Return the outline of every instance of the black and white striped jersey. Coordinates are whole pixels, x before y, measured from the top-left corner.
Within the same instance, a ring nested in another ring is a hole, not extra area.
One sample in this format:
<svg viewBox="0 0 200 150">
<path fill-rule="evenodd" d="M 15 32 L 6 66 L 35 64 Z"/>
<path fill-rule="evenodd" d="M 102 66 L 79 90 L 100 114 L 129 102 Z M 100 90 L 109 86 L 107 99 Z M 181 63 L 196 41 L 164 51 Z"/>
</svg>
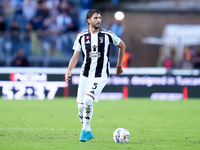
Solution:
<svg viewBox="0 0 200 150">
<path fill-rule="evenodd" d="M 95 77 L 108 77 L 109 75 L 109 71 L 110 67 L 109 60 L 110 44 L 114 44 L 116 46 L 120 43 L 121 39 L 118 37 L 112 32 L 102 28 L 100 28 L 98 33 L 90 33 L 89 29 L 85 30 L 77 35 L 76 39 L 74 43 L 73 49 L 78 51 L 82 51 L 83 58 L 83 62 L 82 69 L 83 76 L 88 77 L 94 78 Z"/>
</svg>

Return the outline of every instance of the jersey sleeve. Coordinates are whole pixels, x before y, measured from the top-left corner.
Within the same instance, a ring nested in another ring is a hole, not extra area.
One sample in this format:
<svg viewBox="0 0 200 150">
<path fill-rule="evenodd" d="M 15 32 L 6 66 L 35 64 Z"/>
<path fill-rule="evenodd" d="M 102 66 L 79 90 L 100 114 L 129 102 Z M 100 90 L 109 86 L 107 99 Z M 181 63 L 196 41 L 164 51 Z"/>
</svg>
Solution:
<svg viewBox="0 0 200 150">
<path fill-rule="evenodd" d="M 80 41 L 80 36 L 78 34 L 77 36 L 72 49 L 77 51 L 81 51 L 81 45 L 79 41 Z"/>
<path fill-rule="evenodd" d="M 115 35 L 112 31 L 109 32 L 112 34 L 110 34 L 112 38 L 112 41 L 115 46 L 119 45 L 120 41 L 121 41 L 121 39 Z"/>
</svg>

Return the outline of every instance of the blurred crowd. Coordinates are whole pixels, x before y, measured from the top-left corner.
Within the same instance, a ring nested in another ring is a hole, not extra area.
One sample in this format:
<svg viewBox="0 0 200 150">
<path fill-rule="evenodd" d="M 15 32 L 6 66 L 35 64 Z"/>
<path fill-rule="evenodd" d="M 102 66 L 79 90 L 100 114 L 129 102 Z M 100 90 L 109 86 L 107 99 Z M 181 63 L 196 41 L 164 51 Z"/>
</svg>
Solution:
<svg viewBox="0 0 200 150">
<path fill-rule="evenodd" d="M 41 56 L 45 57 L 47 56 L 66 55 L 70 55 L 73 53 L 72 49 L 73 43 L 75 39 L 77 33 L 87 27 L 85 19 L 79 20 L 79 13 L 89 10 L 92 4 L 92 0 L 84 0 L 80 1 L 80 5 L 77 10 L 70 1 L 66 0 L 0 0 L 0 55 L 7 57 L 11 56 L 13 59 L 18 53 L 18 49 L 21 54 L 23 49 L 24 57 L 28 58 L 31 56 Z"/>
<path fill-rule="evenodd" d="M 176 53 L 174 48 L 172 49 L 169 56 L 164 56 L 162 60 L 162 64 L 161 66 L 165 67 L 167 69 L 179 68 L 184 69 L 199 69 L 200 67 L 200 55 L 199 48 L 198 46 L 194 47 L 196 46 L 185 46 L 184 48 L 183 59 L 179 62 L 176 61 L 177 58 L 176 57 L 175 53 Z"/>
<path fill-rule="evenodd" d="M 78 32 L 85 30 L 88 27 L 85 19 L 87 12 L 91 9 L 93 4 L 93 0 L 24 0 L 0 0 L 0 66 L 49 66 L 50 61 L 55 61 L 59 62 L 63 61 L 67 63 L 73 54 L 73 50 L 72 49 L 74 41 Z M 123 35 L 124 28 L 122 22 L 114 19 L 111 25 L 106 29 L 109 29 L 121 38 Z M 116 59 L 118 55 L 118 50 L 115 46 L 111 46 L 111 61 Z M 129 57 L 127 57 L 127 60 L 124 66 L 127 67 L 129 66 Z M 33 61 L 32 65 L 29 61 Z"/>
</svg>

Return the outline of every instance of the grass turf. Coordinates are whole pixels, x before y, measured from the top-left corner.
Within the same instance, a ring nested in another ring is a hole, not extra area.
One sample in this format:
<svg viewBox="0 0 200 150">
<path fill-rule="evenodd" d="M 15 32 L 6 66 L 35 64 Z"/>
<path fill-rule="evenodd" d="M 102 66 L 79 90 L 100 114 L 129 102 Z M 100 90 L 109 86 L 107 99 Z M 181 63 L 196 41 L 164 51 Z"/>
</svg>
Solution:
<svg viewBox="0 0 200 150">
<path fill-rule="evenodd" d="M 88 150 L 92 149 L 97 150 L 123 150 L 128 149 L 167 150 L 196 150 L 200 148 L 200 100 L 194 99 L 189 99 L 186 101 L 177 101 L 173 102 L 169 101 L 152 101 L 148 99 L 132 99 L 116 101 L 99 101 L 98 103 L 94 103 L 94 112 L 91 125 L 95 138 L 85 143 L 79 142 L 79 138 L 81 126 L 78 116 L 77 104 L 75 98 L 70 98 L 66 99 L 62 98 L 56 98 L 52 101 L 46 100 L 25 100 L 21 101 L 17 100 L 4 100 L 0 99 L 0 150 L 72 150 Z M 131 134 L 129 143 L 123 144 L 118 144 L 113 141 L 112 136 L 115 129 L 120 127 L 127 128 Z"/>
</svg>

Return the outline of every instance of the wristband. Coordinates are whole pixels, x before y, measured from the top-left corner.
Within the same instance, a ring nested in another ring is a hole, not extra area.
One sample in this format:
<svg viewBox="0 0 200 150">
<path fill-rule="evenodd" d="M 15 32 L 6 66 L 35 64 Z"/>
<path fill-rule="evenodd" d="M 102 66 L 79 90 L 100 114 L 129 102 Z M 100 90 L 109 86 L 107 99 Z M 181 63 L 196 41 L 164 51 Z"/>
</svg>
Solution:
<svg viewBox="0 0 200 150">
<path fill-rule="evenodd" d="M 123 68 L 121 67 L 115 66 L 118 68 Z"/>
</svg>

